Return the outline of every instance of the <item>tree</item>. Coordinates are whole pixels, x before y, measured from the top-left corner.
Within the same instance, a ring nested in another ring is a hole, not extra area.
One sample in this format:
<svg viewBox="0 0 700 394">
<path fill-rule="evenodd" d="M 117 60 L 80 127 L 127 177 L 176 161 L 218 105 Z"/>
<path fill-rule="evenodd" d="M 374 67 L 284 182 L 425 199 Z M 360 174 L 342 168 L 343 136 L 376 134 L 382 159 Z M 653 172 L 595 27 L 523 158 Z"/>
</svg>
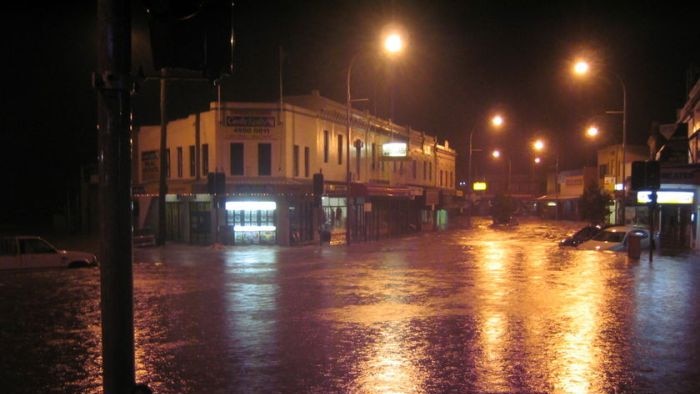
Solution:
<svg viewBox="0 0 700 394">
<path fill-rule="evenodd" d="M 605 223 L 607 217 L 611 212 L 610 207 L 613 202 L 613 198 L 611 194 L 600 188 L 598 185 L 592 184 L 585 188 L 584 192 L 579 201 L 580 213 L 581 218 L 593 224 L 600 224 Z"/>
</svg>

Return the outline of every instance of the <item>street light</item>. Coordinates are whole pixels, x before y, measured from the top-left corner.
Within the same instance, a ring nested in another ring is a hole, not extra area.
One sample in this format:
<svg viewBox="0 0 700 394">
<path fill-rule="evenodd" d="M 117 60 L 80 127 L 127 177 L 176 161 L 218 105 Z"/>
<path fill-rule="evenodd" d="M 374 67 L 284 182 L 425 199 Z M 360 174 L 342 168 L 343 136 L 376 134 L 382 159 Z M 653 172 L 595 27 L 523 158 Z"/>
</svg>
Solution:
<svg viewBox="0 0 700 394">
<path fill-rule="evenodd" d="M 351 221 L 350 206 L 350 186 L 351 182 L 350 159 L 351 131 L 351 124 L 352 102 L 365 100 L 353 100 L 351 93 L 351 82 L 352 70 L 355 62 L 360 53 L 355 53 L 350 60 L 347 70 L 346 81 L 346 210 L 346 244 L 350 244 Z M 385 35 L 383 43 L 384 51 L 388 54 L 392 55 L 400 53 L 403 49 L 404 43 L 400 34 L 396 32 L 391 32 Z"/>
<path fill-rule="evenodd" d="M 556 151 L 555 160 L 555 177 L 554 182 L 555 196 L 557 207 L 555 213 L 555 220 L 558 220 L 559 212 L 559 181 L 558 177 L 559 173 L 559 153 L 560 152 Z M 539 153 L 544 151 L 546 147 L 545 141 L 541 139 L 537 139 L 532 143 L 532 147 L 535 152 Z M 540 157 L 535 157 L 535 163 L 539 164 L 541 161 Z"/>
<path fill-rule="evenodd" d="M 468 182 L 468 191 L 471 192 L 472 184 L 472 162 L 473 152 L 477 150 L 473 148 L 473 135 L 477 127 L 478 120 L 473 126 L 470 131 L 469 135 L 468 168 L 467 178 Z M 496 129 L 500 128 L 504 125 L 505 121 L 503 116 L 499 114 L 495 114 L 490 120 L 491 126 Z"/>
<path fill-rule="evenodd" d="M 508 169 L 507 180 L 506 193 L 510 196 L 511 182 L 512 166 L 512 162 L 509 154 L 508 159 Z M 500 159 L 501 155 L 502 155 L 500 150 L 496 149 L 491 152 L 492 157 L 496 159 Z"/>
<path fill-rule="evenodd" d="M 622 191 L 621 212 L 622 224 L 626 223 L 625 213 L 626 191 L 626 151 L 627 129 L 627 89 L 624 81 L 618 73 L 613 73 L 614 77 L 618 80 L 622 89 L 623 99 L 623 106 L 621 111 L 605 111 L 609 114 L 618 114 L 622 115 Z M 574 75 L 581 76 L 587 75 L 590 69 L 590 65 L 586 60 L 580 59 L 574 63 L 572 71 L 573 71 Z"/>
<path fill-rule="evenodd" d="M 586 130 L 586 136 L 590 138 L 594 138 L 598 136 L 599 134 L 599 130 L 597 126 L 593 125 L 591 126 L 589 126 Z"/>
</svg>

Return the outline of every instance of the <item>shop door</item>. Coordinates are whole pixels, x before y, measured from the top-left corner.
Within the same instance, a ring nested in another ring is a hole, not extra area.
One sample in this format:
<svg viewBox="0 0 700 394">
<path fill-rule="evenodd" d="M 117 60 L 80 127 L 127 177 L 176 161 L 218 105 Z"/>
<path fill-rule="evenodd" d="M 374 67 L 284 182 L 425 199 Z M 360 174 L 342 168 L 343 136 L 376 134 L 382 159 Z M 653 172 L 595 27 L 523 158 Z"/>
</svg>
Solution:
<svg viewBox="0 0 700 394">
<path fill-rule="evenodd" d="M 166 240 L 170 241 L 174 241 L 181 242 L 183 239 L 183 235 L 181 229 L 181 207 L 180 203 L 166 203 Z"/>
<path fill-rule="evenodd" d="M 210 203 L 206 202 L 195 202 L 190 204 L 190 239 L 192 244 L 206 244 L 210 242 L 211 228 L 211 222 Z"/>
</svg>

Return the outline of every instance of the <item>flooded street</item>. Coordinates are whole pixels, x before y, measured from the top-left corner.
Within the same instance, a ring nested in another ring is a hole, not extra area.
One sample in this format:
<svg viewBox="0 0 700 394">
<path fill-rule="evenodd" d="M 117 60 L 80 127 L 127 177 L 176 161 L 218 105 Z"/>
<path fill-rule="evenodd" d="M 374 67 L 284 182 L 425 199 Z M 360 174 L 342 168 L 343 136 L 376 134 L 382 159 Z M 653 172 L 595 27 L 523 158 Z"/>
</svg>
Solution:
<svg viewBox="0 0 700 394">
<path fill-rule="evenodd" d="M 180 245 L 135 250 L 134 281 L 137 382 L 146 383 L 157 393 L 307 392 L 418 393 L 463 392 L 694 392 L 700 385 L 700 258 L 697 254 L 655 257 L 651 264 L 645 251 L 638 262 L 619 254 L 560 248 L 556 241 L 580 224 L 526 221 L 515 229 L 491 229 L 486 222 L 475 222 L 473 227 L 376 242 L 334 247 L 313 245 L 295 248 L 267 247 L 228 247 L 218 250 L 208 247 Z M 0 382 L 9 393 L 66 392 L 101 392 L 99 269 L 0 272 L 0 348 Z"/>
</svg>

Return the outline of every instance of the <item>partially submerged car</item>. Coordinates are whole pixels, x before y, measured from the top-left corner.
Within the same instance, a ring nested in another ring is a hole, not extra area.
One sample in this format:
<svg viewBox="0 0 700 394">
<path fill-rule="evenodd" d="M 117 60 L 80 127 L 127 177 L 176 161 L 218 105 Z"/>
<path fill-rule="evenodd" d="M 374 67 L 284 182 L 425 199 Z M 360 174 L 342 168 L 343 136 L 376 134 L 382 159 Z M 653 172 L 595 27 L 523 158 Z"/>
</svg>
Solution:
<svg viewBox="0 0 700 394">
<path fill-rule="evenodd" d="M 603 229 L 589 240 L 578 245 L 578 249 L 590 250 L 613 251 L 625 251 L 628 246 L 629 240 L 631 236 L 636 236 L 640 237 L 640 245 L 642 249 L 649 248 L 651 237 L 648 229 L 642 227 L 625 225 L 627 226 L 613 226 Z"/>
<path fill-rule="evenodd" d="M 93 266 L 97 266 L 97 259 L 94 254 L 85 252 L 60 250 L 55 247 L 41 237 L 35 236 L 0 236 L 0 269 L 15 269 L 32 268 L 61 267 L 72 268 Z"/>
<path fill-rule="evenodd" d="M 563 239 L 559 242 L 559 246 L 568 246 L 575 247 L 584 242 L 589 240 L 599 233 L 605 226 L 599 225 L 589 225 L 580 229 L 574 233 Z"/>
</svg>

